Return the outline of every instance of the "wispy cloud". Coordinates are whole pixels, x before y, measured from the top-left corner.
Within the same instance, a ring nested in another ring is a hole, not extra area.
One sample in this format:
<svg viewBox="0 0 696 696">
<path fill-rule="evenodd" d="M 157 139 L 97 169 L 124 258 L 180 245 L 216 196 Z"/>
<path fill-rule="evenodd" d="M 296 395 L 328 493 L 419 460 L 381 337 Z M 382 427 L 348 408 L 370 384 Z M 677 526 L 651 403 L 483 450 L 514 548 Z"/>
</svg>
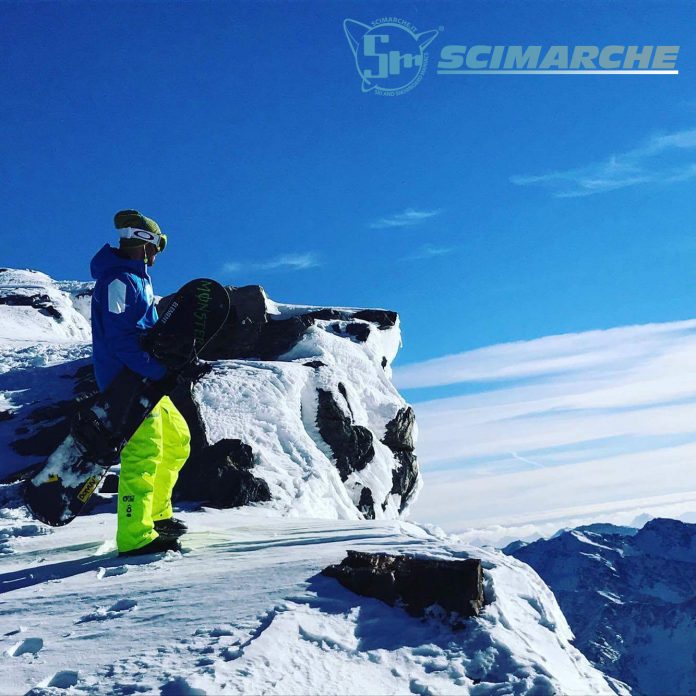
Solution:
<svg viewBox="0 0 696 696">
<path fill-rule="evenodd" d="M 647 521 L 655 517 L 678 519 L 688 523 L 696 523 L 696 490 L 681 493 L 624 500 L 552 510 L 536 516 L 523 515 L 516 519 L 509 518 L 506 524 L 498 524 L 499 520 L 491 521 L 488 525 L 457 530 L 458 535 L 465 541 L 475 545 L 491 545 L 501 547 L 515 540 L 533 541 L 541 537 L 548 538 L 561 529 L 568 529 L 600 521 L 602 522 L 639 528 Z"/>
<path fill-rule="evenodd" d="M 413 208 L 409 208 L 402 212 L 384 217 L 370 223 L 369 227 L 373 229 L 381 229 L 412 226 L 417 225 L 440 214 L 442 210 L 418 210 Z"/>
<path fill-rule="evenodd" d="M 394 380 L 399 389 L 466 384 L 466 394 L 418 402 L 416 391 L 415 408 L 420 435 L 417 448 L 426 484 L 412 512 L 417 519 L 431 521 L 453 531 L 483 524 L 521 524 L 525 521 L 580 518 L 587 522 L 621 512 L 622 517 L 655 511 L 656 505 L 631 509 L 625 501 L 696 492 L 696 320 L 554 336 L 485 348 L 395 369 Z"/>
<path fill-rule="evenodd" d="M 641 184 L 668 184 L 687 180 L 696 177 L 696 128 L 653 136 L 640 146 L 619 154 L 615 154 L 604 160 L 573 169 L 539 175 L 517 175 L 510 178 L 511 183 L 518 185 L 537 185 L 549 189 L 555 197 L 580 197 L 624 188 Z"/>
<path fill-rule="evenodd" d="M 257 271 L 277 271 L 288 270 L 293 271 L 304 270 L 319 266 L 320 262 L 317 254 L 313 252 L 289 254 L 281 255 L 265 261 L 251 261 L 245 262 L 239 261 L 225 263 L 223 270 L 228 273 L 237 273 L 250 270 Z"/>
<path fill-rule="evenodd" d="M 422 260 L 447 255 L 451 253 L 455 250 L 455 247 L 447 247 L 430 244 L 426 244 L 414 253 L 404 257 L 402 260 Z"/>
</svg>

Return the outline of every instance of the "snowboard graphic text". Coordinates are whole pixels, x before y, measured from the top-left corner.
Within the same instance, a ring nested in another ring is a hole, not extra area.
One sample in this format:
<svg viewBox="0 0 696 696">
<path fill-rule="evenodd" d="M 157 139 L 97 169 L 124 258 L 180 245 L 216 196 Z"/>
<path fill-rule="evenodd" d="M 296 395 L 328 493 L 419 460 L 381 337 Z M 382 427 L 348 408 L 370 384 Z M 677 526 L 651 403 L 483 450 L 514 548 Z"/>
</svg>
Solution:
<svg viewBox="0 0 696 696">
<path fill-rule="evenodd" d="M 205 340 L 206 335 L 206 326 L 212 297 L 210 281 L 201 281 L 196 289 L 196 298 L 198 306 L 194 314 L 194 337 L 197 344 L 201 341 Z"/>
</svg>

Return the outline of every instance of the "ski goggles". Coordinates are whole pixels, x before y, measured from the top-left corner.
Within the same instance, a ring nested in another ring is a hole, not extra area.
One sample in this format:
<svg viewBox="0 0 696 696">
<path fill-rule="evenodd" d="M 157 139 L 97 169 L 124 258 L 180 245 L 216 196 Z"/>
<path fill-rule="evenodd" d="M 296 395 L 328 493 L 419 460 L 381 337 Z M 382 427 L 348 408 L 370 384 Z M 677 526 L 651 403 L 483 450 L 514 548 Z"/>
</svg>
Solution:
<svg viewBox="0 0 696 696">
<path fill-rule="evenodd" d="M 150 243 L 156 246 L 158 252 L 162 252 L 165 249 L 167 241 L 167 235 L 137 228 L 127 227 L 118 230 L 120 238 L 133 239 L 141 240 L 144 243 Z"/>
</svg>

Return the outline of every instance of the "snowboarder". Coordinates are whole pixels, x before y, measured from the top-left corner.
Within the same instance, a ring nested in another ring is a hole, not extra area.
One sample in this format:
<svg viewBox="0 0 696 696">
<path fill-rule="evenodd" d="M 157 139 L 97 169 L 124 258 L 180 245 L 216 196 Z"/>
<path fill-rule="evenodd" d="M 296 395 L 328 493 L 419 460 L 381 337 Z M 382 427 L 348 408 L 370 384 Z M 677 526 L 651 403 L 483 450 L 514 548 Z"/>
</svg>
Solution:
<svg viewBox="0 0 696 696">
<path fill-rule="evenodd" d="M 114 223 L 120 237 L 119 248 L 104 245 L 91 261 L 91 273 L 96 282 L 93 292 L 91 318 L 92 323 L 94 372 L 100 390 L 104 391 L 124 366 L 136 373 L 154 379 L 163 379 L 168 369 L 140 346 L 140 338 L 158 319 L 151 282 L 147 268 L 153 266 L 158 253 L 164 250 L 167 239 L 156 222 L 134 210 L 123 210 L 115 214 Z M 121 453 L 121 469 L 118 488 L 117 522 L 117 546 L 120 555 L 132 555 L 180 549 L 178 539 L 187 529 L 184 522 L 173 517 L 171 497 L 179 472 L 190 454 L 190 434 L 186 421 L 166 395 L 140 426 Z"/>
</svg>

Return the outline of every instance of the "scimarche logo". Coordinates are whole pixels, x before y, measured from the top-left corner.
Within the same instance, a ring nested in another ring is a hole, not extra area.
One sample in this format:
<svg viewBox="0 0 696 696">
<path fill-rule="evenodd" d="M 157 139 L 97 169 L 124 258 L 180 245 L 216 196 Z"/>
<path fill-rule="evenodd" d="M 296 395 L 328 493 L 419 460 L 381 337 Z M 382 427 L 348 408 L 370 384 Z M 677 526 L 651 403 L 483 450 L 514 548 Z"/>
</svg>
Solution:
<svg viewBox="0 0 696 696">
<path fill-rule="evenodd" d="M 461 42 L 441 46 L 436 68 L 436 75 L 623 75 L 678 75 L 677 63 L 680 45 L 631 45 L 627 44 L 593 45 L 493 45 L 479 44 L 470 37 L 463 37 Z M 429 55 L 425 50 L 444 28 L 420 32 L 409 22 L 399 18 L 389 17 L 373 21 L 370 25 L 351 19 L 344 19 L 343 26 L 362 84 L 362 91 L 384 96 L 397 96 L 410 91 L 422 80 L 429 62 Z"/>
<path fill-rule="evenodd" d="M 422 79 L 428 64 L 428 55 L 425 50 L 438 34 L 440 30 L 432 30 L 418 33 L 412 24 L 398 18 L 382 18 L 369 25 L 350 19 L 344 20 L 343 26 L 350 47 L 353 53 L 357 69 L 362 81 L 362 92 L 373 92 L 383 96 L 397 96 L 413 89 Z"/>
</svg>

